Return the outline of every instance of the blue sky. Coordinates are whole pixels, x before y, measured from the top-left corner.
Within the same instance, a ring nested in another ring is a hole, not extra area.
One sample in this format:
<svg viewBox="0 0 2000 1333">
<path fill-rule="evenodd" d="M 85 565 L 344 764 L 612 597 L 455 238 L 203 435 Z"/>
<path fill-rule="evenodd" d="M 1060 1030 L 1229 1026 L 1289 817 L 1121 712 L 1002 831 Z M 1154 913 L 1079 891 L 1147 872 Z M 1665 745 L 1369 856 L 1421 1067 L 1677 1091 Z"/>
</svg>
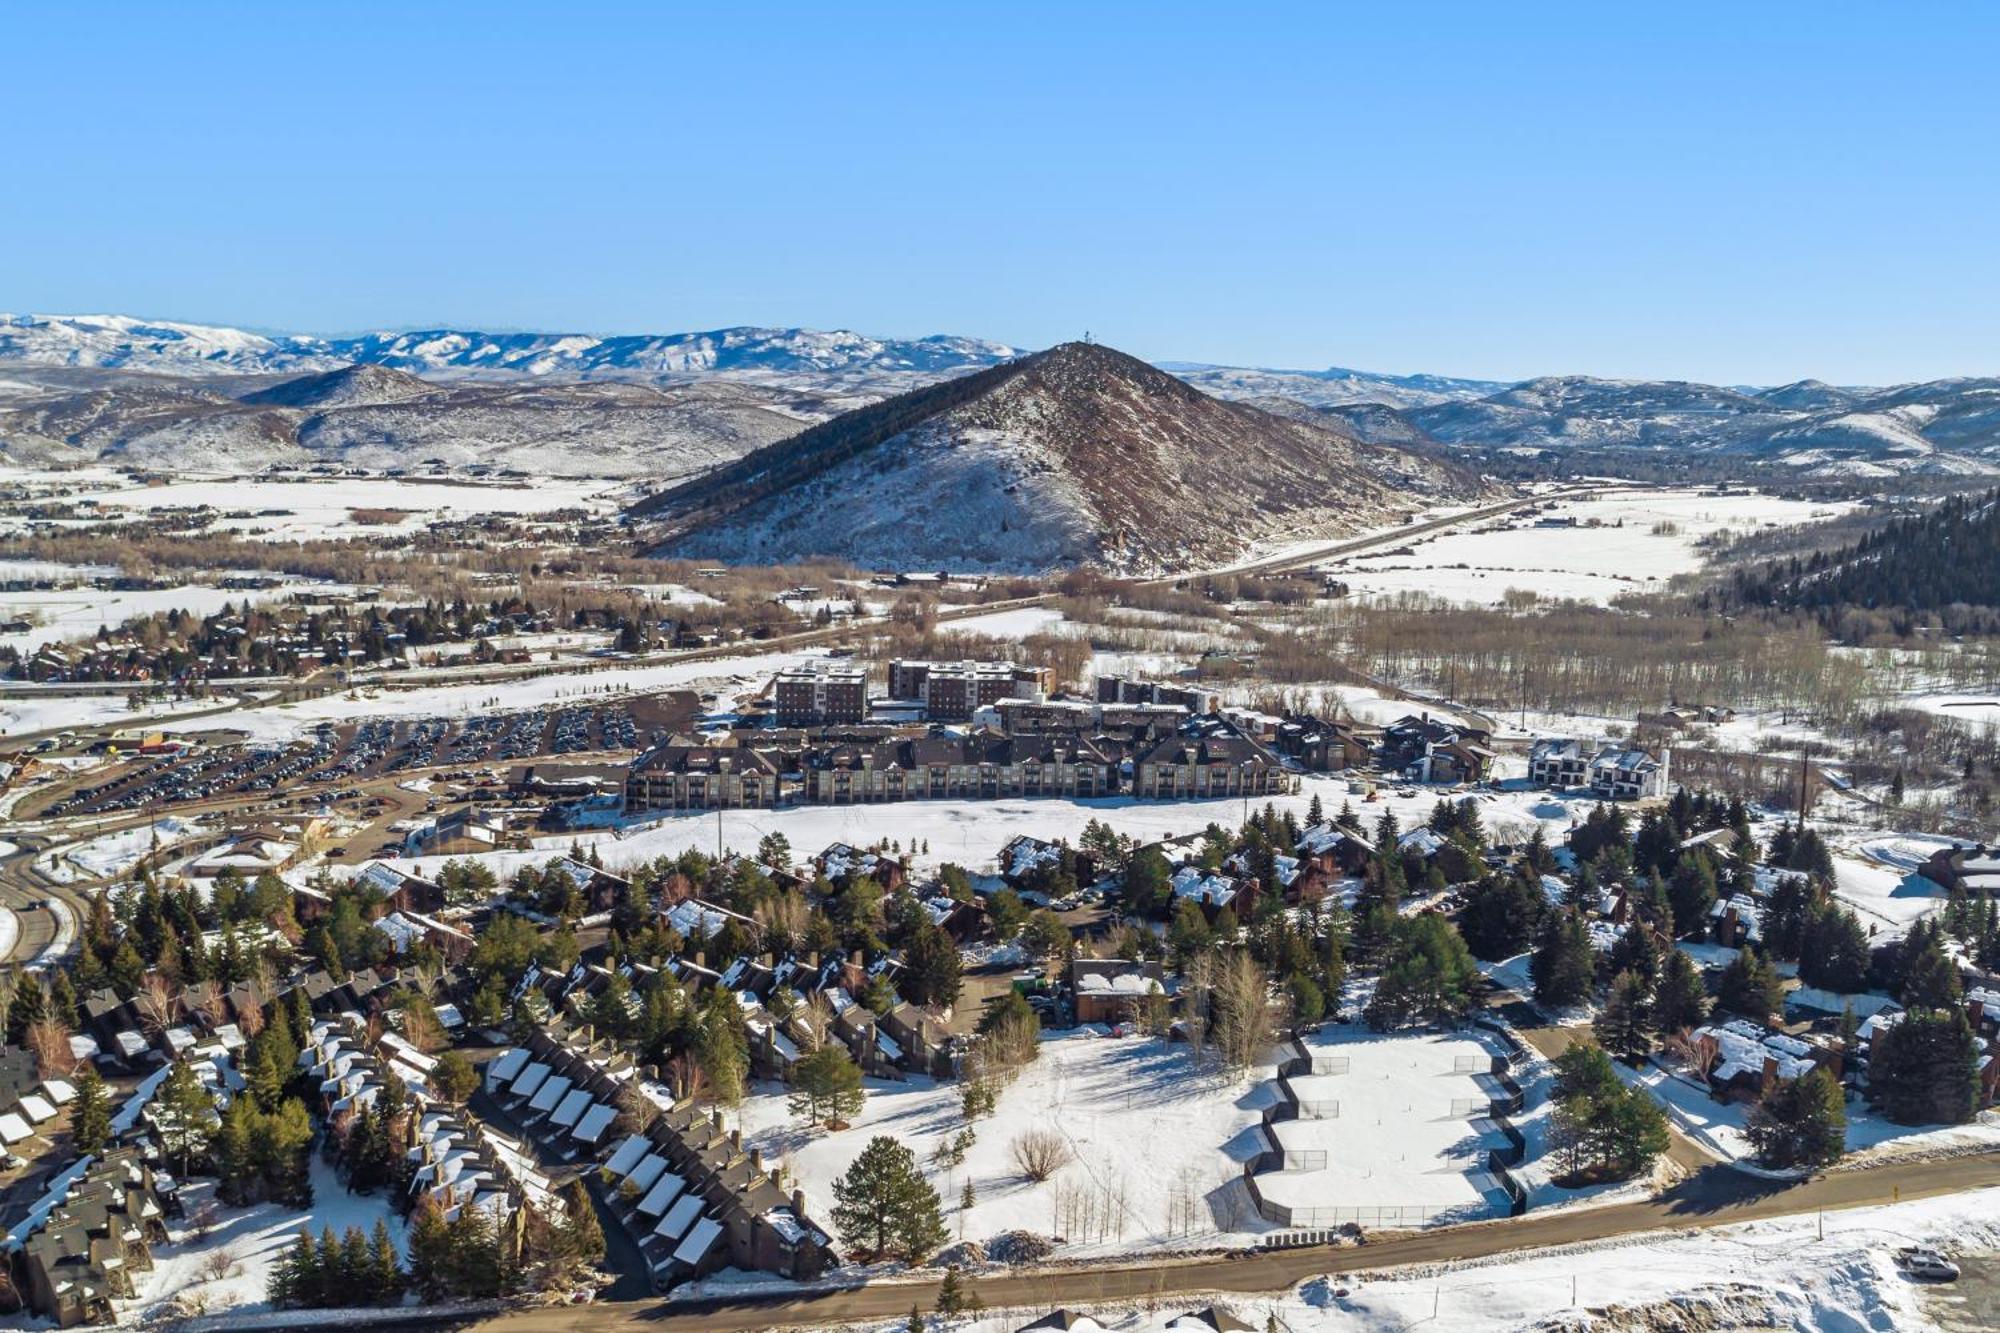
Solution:
<svg viewBox="0 0 2000 1333">
<path fill-rule="evenodd" d="M 439 324 L 640 332 L 754 323 L 988 335 L 1032 348 L 1083 333 L 1150 358 L 1451 373 L 1506 378 L 1561 371 L 1770 383 L 1810 375 L 1852 383 L 2000 372 L 2000 7 L 1985 5 L 1120 5 L 506 5 L 6 6 L 0 22 L 10 81 L 0 208 L 0 309 L 142 315 L 326 332 Z"/>
</svg>

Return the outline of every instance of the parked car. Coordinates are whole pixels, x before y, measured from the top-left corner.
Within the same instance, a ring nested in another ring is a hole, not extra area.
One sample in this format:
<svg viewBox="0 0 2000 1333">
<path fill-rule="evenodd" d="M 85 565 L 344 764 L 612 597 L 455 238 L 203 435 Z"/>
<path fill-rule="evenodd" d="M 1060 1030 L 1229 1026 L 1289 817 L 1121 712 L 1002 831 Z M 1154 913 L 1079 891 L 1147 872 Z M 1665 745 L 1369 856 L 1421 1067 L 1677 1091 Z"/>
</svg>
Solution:
<svg viewBox="0 0 2000 1333">
<path fill-rule="evenodd" d="M 1958 1265 L 1933 1248 L 1921 1246 L 1911 1246 L 1898 1249 L 1895 1254 L 1897 1266 L 1906 1276 L 1914 1280 L 1948 1282 L 1957 1280 L 1961 1274 Z"/>
</svg>

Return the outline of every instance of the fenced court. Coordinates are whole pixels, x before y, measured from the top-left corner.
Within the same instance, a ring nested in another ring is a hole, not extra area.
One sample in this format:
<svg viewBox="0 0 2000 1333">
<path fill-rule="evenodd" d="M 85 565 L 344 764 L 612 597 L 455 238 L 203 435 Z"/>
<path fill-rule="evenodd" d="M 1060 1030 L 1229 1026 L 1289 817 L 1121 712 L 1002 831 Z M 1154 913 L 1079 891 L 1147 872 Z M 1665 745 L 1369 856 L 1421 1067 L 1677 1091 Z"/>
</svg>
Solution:
<svg viewBox="0 0 2000 1333">
<path fill-rule="evenodd" d="M 1352 1222 L 1377 1226 L 1422 1225 L 1445 1217 L 1464 1218 L 1505 1214 L 1512 1201 L 1488 1168 L 1490 1152 L 1509 1149 L 1509 1138 L 1489 1118 L 1498 1088 L 1488 1084 L 1499 1045 L 1479 1032 L 1378 1033 L 1338 1024 L 1306 1037 L 1303 1058 L 1291 1060 L 1284 1084 L 1294 1115 L 1270 1124 L 1266 1132 L 1274 1142 L 1255 1184 L 1264 1216 L 1288 1226 L 1320 1227 Z"/>
</svg>

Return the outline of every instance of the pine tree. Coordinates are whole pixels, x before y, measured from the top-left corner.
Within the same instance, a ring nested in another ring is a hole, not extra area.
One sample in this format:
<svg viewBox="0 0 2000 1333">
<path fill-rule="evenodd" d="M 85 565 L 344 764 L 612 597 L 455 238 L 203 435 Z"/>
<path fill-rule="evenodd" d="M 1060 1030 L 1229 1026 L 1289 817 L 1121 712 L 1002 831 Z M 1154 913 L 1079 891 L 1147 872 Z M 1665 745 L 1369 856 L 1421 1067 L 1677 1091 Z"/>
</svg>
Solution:
<svg viewBox="0 0 2000 1333">
<path fill-rule="evenodd" d="M 153 1104 L 153 1112 L 163 1149 L 174 1163 L 176 1174 L 185 1179 L 196 1153 L 207 1137 L 213 1112 L 213 1099 L 186 1059 L 175 1062 L 160 1087 Z"/>
<path fill-rule="evenodd" d="M 912 1305 L 905 1327 L 905 1333 L 927 1333 L 925 1320 L 918 1306 Z"/>
<path fill-rule="evenodd" d="M 938 1313 L 948 1317 L 979 1310 L 984 1305 L 973 1290 L 971 1279 L 962 1277 L 958 1265 L 949 1265 L 940 1285 L 936 1300 L 935 1308 Z"/>
<path fill-rule="evenodd" d="M 1319 792 L 1315 791 L 1312 796 L 1307 814 L 1307 826 L 1316 826 L 1325 823 L 1325 814 L 1322 799 Z"/>
<path fill-rule="evenodd" d="M 386 1305 L 401 1303 L 405 1280 L 387 1224 L 383 1219 L 377 1218 L 371 1237 L 370 1287 L 377 1303 Z"/>
<path fill-rule="evenodd" d="M 72 1145 L 79 1154 L 99 1154 L 108 1146 L 111 1138 L 110 1110 L 103 1080 L 94 1067 L 86 1065 L 75 1081 L 76 1096 L 71 1111 L 71 1131 Z"/>
<path fill-rule="evenodd" d="M 451 1237 L 442 1212 L 434 1199 L 427 1195 L 419 1199 L 410 1219 L 408 1238 L 410 1284 L 424 1302 L 429 1303 L 440 1299 L 448 1292 L 451 1273 Z"/>
<path fill-rule="evenodd" d="M 1541 941 L 1531 961 L 1530 968 L 1535 1002 L 1551 1009 L 1573 1008 L 1588 999 L 1594 982 L 1595 960 L 1588 933 L 1580 915 L 1571 909 L 1556 914 L 1545 924 Z"/>
<path fill-rule="evenodd" d="M 1604 1005 L 1593 1024 L 1596 1038 L 1606 1050 L 1636 1067 L 1651 1049 L 1652 1029 L 1648 988 L 1644 978 L 1633 971 L 1618 973 L 1612 983 Z"/>
<path fill-rule="evenodd" d="M 1868 1070 L 1869 1095 L 1891 1120 L 1901 1124 L 1964 1123 L 1976 1113 L 1978 1098 L 1976 1067 L 1978 1047 L 1963 1012 L 1912 1011 L 1872 1039 Z"/>
<path fill-rule="evenodd" d="M 1717 1002 L 1723 1008 L 1760 1023 L 1777 1010 L 1781 996 L 1780 984 L 1773 967 L 1759 956 L 1754 949 L 1745 945 L 1728 965 L 1718 984 Z"/>
<path fill-rule="evenodd" d="M 844 1049 L 830 1042 L 797 1063 L 793 1072 L 793 1091 L 789 1103 L 791 1113 L 804 1119 L 809 1129 L 825 1122 L 850 1120 L 861 1111 L 864 1101 L 861 1072 Z"/>
<path fill-rule="evenodd" d="M 1698 1027 L 1706 1019 L 1708 1001 L 1705 987 L 1698 967 L 1686 953 L 1677 948 L 1668 951 L 1654 995 L 1653 1012 L 1657 1031 L 1671 1034 Z"/>
<path fill-rule="evenodd" d="M 1776 1168 L 1803 1166 L 1816 1168 L 1828 1166 L 1839 1159 L 1845 1148 L 1846 1115 L 1841 1087 L 1829 1070 L 1821 1066 L 1790 1082 L 1777 1085 L 1749 1113 L 1745 1130 L 1763 1165 Z"/>
<path fill-rule="evenodd" d="M 938 1192 L 923 1179 L 911 1149 L 891 1137 L 875 1136 L 835 1185 L 832 1218 L 849 1248 L 874 1258 L 892 1254 L 915 1264 L 934 1253 L 947 1239 Z"/>
<path fill-rule="evenodd" d="M 310 1232 L 302 1226 L 292 1247 L 273 1268 L 267 1293 L 273 1304 L 281 1307 L 318 1305 L 322 1286 L 319 1273 L 317 1252 Z"/>
<path fill-rule="evenodd" d="M 564 1193 L 565 1211 L 564 1227 L 566 1248 L 576 1261 L 593 1266 L 602 1262 L 606 1253 L 606 1242 L 595 1208 L 584 1184 L 580 1178 L 572 1181 Z"/>
</svg>

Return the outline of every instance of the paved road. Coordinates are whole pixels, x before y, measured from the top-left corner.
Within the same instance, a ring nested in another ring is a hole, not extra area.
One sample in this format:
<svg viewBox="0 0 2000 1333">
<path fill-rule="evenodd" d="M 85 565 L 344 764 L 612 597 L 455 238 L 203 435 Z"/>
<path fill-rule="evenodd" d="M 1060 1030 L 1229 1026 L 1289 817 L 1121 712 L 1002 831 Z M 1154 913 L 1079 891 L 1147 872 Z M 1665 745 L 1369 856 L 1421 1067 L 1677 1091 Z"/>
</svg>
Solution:
<svg viewBox="0 0 2000 1333">
<path fill-rule="evenodd" d="M 1658 1198 L 1640 1203 L 1527 1215 L 1521 1218 L 1386 1236 L 1355 1250 L 1306 1249 L 1250 1252 L 1242 1257 L 1037 1272 L 1031 1276 L 980 1278 L 977 1292 L 990 1307 L 1037 1309 L 1203 1292 L 1276 1293 L 1312 1276 L 1493 1256 L 1515 1250 L 1567 1244 L 1666 1229 L 1731 1225 L 1757 1219 L 1925 1197 L 2000 1186 L 2000 1153 L 1839 1172 L 1796 1183 L 1764 1181 L 1720 1166 L 1708 1168 Z M 879 1283 L 808 1298 L 704 1303 L 608 1303 L 592 1307 L 586 1323 L 592 1329 L 643 1329 L 661 1333 L 735 1333 L 786 1327 L 821 1328 L 851 1321 L 892 1319 L 935 1303 L 935 1283 Z M 476 1326 L 502 1333 L 563 1333 L 585 1325 L 574 1310 L 516 1311 Z"/>
</svg>

